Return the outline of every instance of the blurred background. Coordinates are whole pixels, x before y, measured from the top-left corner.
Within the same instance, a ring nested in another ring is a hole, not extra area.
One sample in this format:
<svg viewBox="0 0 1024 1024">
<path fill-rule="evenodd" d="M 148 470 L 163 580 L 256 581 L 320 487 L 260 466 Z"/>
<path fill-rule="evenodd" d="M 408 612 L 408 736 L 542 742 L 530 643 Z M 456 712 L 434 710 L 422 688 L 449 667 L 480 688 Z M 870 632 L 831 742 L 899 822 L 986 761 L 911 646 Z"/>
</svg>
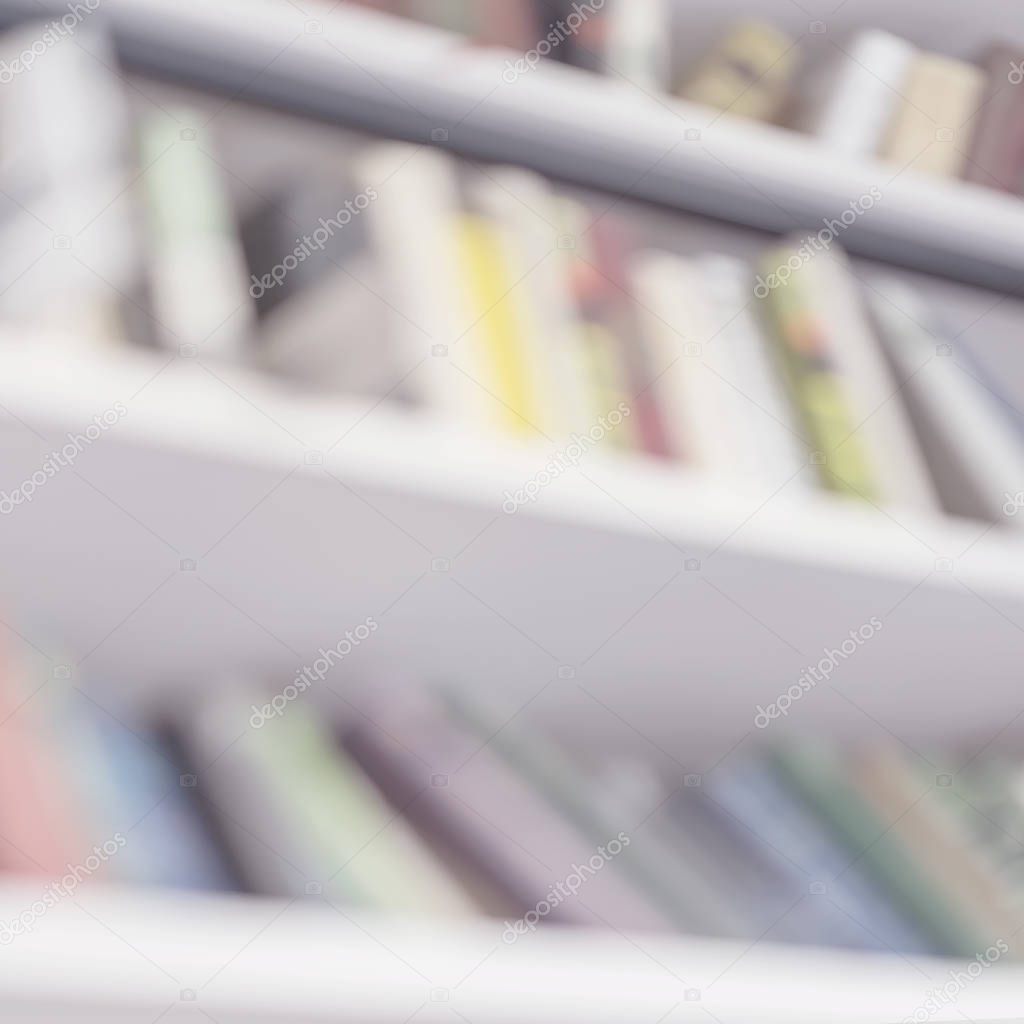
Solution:
<svg viewBox="0 0 1024 1024">
<path fill-rule="evenodd" d="M 1002 4 L 652 0 L 35 0 L 0 4 L 0 914 L 0 1003 L 9 1021 L 336 1021 L 494 1024 L 1008 1020 L 1024 1006 L 1024 710 L 1020 682 L 1024 603 L 1024 301 L 1024 16 Z"/>
</svg>

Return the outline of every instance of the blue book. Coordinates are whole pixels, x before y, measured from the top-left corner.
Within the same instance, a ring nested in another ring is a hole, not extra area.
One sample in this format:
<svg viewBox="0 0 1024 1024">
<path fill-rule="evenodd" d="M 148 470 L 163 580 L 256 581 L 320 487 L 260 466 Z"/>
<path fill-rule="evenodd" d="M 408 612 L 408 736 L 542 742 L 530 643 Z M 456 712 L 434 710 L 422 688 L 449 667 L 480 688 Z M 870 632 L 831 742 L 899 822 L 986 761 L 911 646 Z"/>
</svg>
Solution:
<svg viewBox="0 0 1024 1024">
<path fill-rule="evenodd" d="M 849 850 L 837 840 L 798 795 L 792 792 L 767 760 L 748 758 L 716 771 L 711 792 L 717 801 L 763 841 L 767 851 L 777 851 L 778 863 L 808 895 L 835 910 L 824 941 L 830 945 L 845 945 L 874 950 L 894 950 L 906 953 L 936 954 L 940 952 L 911 922 L 890 903 L 885 892 L 852 859 Z M 811 891 L 819 885 L 824 889 L 820 893 Z"/>
</svg>

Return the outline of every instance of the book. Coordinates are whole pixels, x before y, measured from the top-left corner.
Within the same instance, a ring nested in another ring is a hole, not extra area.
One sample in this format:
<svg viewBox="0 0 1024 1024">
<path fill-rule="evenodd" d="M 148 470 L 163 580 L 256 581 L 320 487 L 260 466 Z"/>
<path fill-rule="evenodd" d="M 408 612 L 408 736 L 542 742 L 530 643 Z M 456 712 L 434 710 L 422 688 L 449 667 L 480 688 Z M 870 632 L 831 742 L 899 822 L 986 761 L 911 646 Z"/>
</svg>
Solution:
<svg viewBox="0 0 1024 1024">
<path fill-rule="evenodd" d="M 572 289 L 570 263 L 563 248 L 558 201 L 550 184 L 541 176 L 519 168 L 497 167 L 486 172 L 492 186 L 480 196 L 502 237 L 504 250 L 520 300 L 518 307 L 527 383 L 533 398 L 535 421 L 543 435 L 562 442 L 575 433 L 585 433 L 593 425 L 592 398 L 581 370 L 586 356 Z"/>
<path fill-rule="evenodd" d="M 384 786 L 394 804 L 402 806 L 412 821 L 451 851 L 460 863 L 470 863 L 520 916 L 535 909 L 542 901 L 552 905 L 544 917 L 560 922 L 613 927 L 619 930 L 663 930 L 669 924 L 660 912 L 617 871 L 613 861 L 580 869 L 595 852 L 589 838 L 568 821 L 478 737 L 441 715 L 438 708 L 416 701 L 414 708 L 372 710 L 371 720 L 348 731 L 345 742 L 367 771 Z"/>
<path fill-rule="evenodd" d="M 709 323 L 717 326 L 706 347 L 711 365 L 727 386 L 720 389 L 723 418 L 728 421 L 728 431 L 736 436 L 730 461 L 738 475 L 775 489 L 785 484 L 787 491 L 808 491 L 810 475 L 800 472 L 808 466 L 808 446 L 785 389 L 777 352 L 770 343 L 756 317 L 751 268 L 742 261 L 720 254 L 709 254 L 697 260 L 709 307 Z"/>
<path fill-rule="evenodd" d="M 255 307 L 239 231 L 221 168 L 206 150 L 211 144 L 201 126 L 202 116 L 198 111 L 181 107 L 172 114 L 162 112 L 145 118 L 140 129 L 140 160 L 146 171 L 142 178 L 147 218 L 149 288 L 160 344 L 180 351 L 183 345 L 202 356 L 244 360 L 255 326 Z"/>
<path fill-rule="evenodd" d="M 476 22 L 473 32 L 474 41 L 484 45 L 499 46 L 523 52 L 536 48 L 542 36 L 537 10 L 532 0 L 477 0 L 469 5 L 474 11 Z"/>
<path fill-rule="evenodd" d="M 940 507 L 930 474 L 909 417 L 899 397 L 900 383 L 893 374 L 868 315 L 849 262 L 842 250 L 834 248 L 813 258 L 799 271 L 829 338 L 829 343 L 854 423 L 849 436 L 838 443 L 837 455 L 851 443 L 862 444 L 870 464 L 877 497 L 888 506 L 932 513 Z"/>
<path fill-rule="evenodd" d="M 7 141 L 4 156 L 4 193 L 12 203 L 4 227 L 6 243 L 0 261 L 0 312 L 9 320 L 55 331 L 75 345 L 105 349 L 126 341 L 126 309 L 139 286 L 140 257 L 128 168 L 129 113 L 123 85 L 114 69 L 116 61 L 112 39 L 94 24 L 79 25 L 71 45 L 45 45 L 54 32 L 48 23 L 30 20 L 2 37 L 0 59 L 5 70 L 4 101 L 0 110 L 0 132 Z"/>
<path fill-rule="evenodd" d="M 921 874 L 913 857 L 891 832 L 892 821 L 879 817 L 846 778 L 836 755 L 802 746 L 798 749 L 773 751 L 772 761 L 783 778 L 846 847 L 851 865 L 860 862 L 886 891 L 894 906 L 900 907 L 938 951 L 949 955 L 973 957 L 976 951 L 988 945 L 984 935 L 950 900 L 943 890 Z"/>
<path fill-rule="evenodd" d="M 181 785 L 181 774 L 163 737 L 141 723 L 124 724 L 94 705 L 89 706 L 80 699 L 70 710 L 74 719 L 67 724 L 79 735 L 88 731 L 96 752 L 72 767 L 73 778 L 88 770 L 89 787 L 95 802 L 94 828 L 102 822 L 105 837 L 118 830 L 125 836 L 125 845 L 112 864 L 113 876 L 132 883 L 227 892 L 238 887 L 188 788 Z"/>
<path fill-rule="evenodd" d="M 811 897 L 822 918 L 816 922 L 808 921 L 808 930 L 799 935 L 800 940 L 857 948 L 934 954 L 939 949 L 899 907 L 894 906 L 888 894 L 831 832 L 785 780 L 763 753 L 733 759 L 716 769 L 706 784 L 706 794 L 752 838 L 752 845 L 785 875 L 788 887 Z"/>
<path fill-rule="evenodd" d="M 589 392 L 592 415 L 588 428 L 600 422 L 614 410 L 632 407 L 631 379 L 625 341 L 617 332 L 624 328 L 619 318 L 625 313 L 625 296 L 621 291 L 616 295 L 614 283 L 602 272 L 596 240 L 590 233 L 594 223 L 586 206 L 573 200 L 564 200 L 559 203 L 558 221 L 570 246 L 564 250 L 569 264 L 572 295 L 579 319 L 577 329 L 581 344 L 582 358 L 581 375 Z M 615 448 L 634 449 L 640 446 L 639 432 L 630 419 L 625 417 L 606 440 Z"/>
<path fill-rule="evenodd" d="M 993 398 L 953 359 L 953 347 L 934 326 L 931 311 L 913 290 L 895 279 L 875 278 L 868 299 L 885 350 L 902 382 L 902 392 L 928 454 L 941 500 L 948 512 L 1016 525 L 1022 521 L 1014 515 L 1007 516 L 1007 505 L 1020 490 L 1024 475 L 1024 454 L 1021 439 Z"/>
<path fill-rule="evenodd" d="M 670 17 L 670 4 L 665 0 L 609 0 L 601 16 L 606 19 L 605 49 L 602 62 L 605 72 L 626 81 L 645 93 L 659 94 L 668 92 L 671 86 Z"/>
<path fill-rule="evenodd" d="M 576 765 L 554 745 L 544 743 L 535 733 L 526 733 L 520 719 L 510 721 L 476 695 L 451 691 L 442 694 L 447 711 L 501 755 L 521 776 L 589 837 L 595 847 L 604 846 L 634 828 L 643 815 L 625 801 L 589 782 Z M 668 841 L 653 831 L 642 835 L 630 835 L 630 845 L 616 856 L 615 865 L 631 878 L 678 928 L 716 934 L 721 923 L 717 915 L 720 906 L 711 900 L 699 878 L 686 885 L 680 878 L 686 870 Z"/>
<path fill-rule="evenodd" d="M 315 710 L 295 703 L 283 715 L 267 723 L 253 738 L 252 749 L 258 748 L 258 757 L 268 767 L 269 795 L 294 830 L 307 839 L 310 862 L 317 864 L 315 878 L 325 893 L 377 908 L 413 913 L 452 915 L 468 914 L 471 904 L 453 876 L 437 861 L 402 816 L 401 809 L 389 805 L 363 771 L 335 742 L 331 731 Z"/>
<path fill-rule="evenodd" d="M 895 111 L 879 153 L 881 157 L 903 168 L 910 168 L 919 172 L 951 177 L 959 176 L 965 164 L 965 155 L 969 150 L 973 116 L 981 101 L 985 82 L 983 73 L 977 68 L 963 61 L 930 53 L 918 53 L 912 60 L 901 92 L 902 100 Z"/>
<path fill-rule="evenodd" d="M 7 871 L 60 877 L 90 851 L 88 830 L 62 776 L 60 755 L 42 705 L 46 688 L 55 681 L 44 675 L 41 663 L 7 649 L 0 664 L 0 834 L 0 864 Z"/>
<path fill-rule="evenodd" d="M 1013 193 L 1024 192 L 1024 122 L 1019 101 L 1019 89 L 1008 80 L 1011 69 L 1024 65 L 1024 50 L 998 44 L 991 47 L 984 56 L 982 64 L 985 76 L 984 91 L 973 119 L 970 140 L 962 170 L 964 179 L 977 184 Z"/>
<path fill-rule="evenodd" d="M 206 804 L 244 889 L 266 895 L 292 899 L 307 896 L 307 886 L 324 884 L 325 865 L 315 859 L 309 838 L 296 830 L 293 818 L 273 795 L 277 792 L 271 764 L 261 756 L 260 733 L 249 724 L 244 695 L 250 691 L 227 679 L 218 696 L 183 709 L 176 726 L 184 756 L 185 775 L 193 782 L 198 797 Z"/>
<path fill-rule="evenodd" d="M 771 121 L 779 116 L 787 97 L 792 77 L 797 65 L 797 45 L 795 41 L 769 24 L 756 21 L 744 21 L 734 24 L 716 44 L 683 78 L 676 90 L 681 98 L 733 114 L 759 120 Z"/>
<path fill-rule="evenodd" d="M 473 381 L 492 398 L 489 419 L 494 427 L 502 432 L 529 437 L 537 437 L 538 431 L 523 331 L 524 325 L 520 312 L 522 293 L 516 294 L 509 261 L 503 251 L 504 240 L 498 227 L 489 218 L 466 213 L 459 219 L 458 232 L 460 254 L 459 271 L 472 291 L 476 316 L 473 324 L 460 342 L 463 349 L 478 350 L 474 361 L 487 365 L 487 374 Z"/>
<path fill-rule="evenodd" d="M 388 345 L 394 353 L 397 381 L 392 393 L 428 408 L 442 420 L 475 428 L 493 422 L 495 400 L 479 384 L 487 378 L 486 355 L 465 340 L 479 314 L 471 287 L 459 271 L 463 256 L 459 236 L 462 207 L 454 159 L 439 151 L 401 143 L 381 143 L 355 155 L 352 166 L 353 181 L 367 194 L 371 188 L 378 197 L 364 213 L 372 250 L 380 263 Z"/>
<path fill-rule="evenodd" d="M 636 755 L 616 754 L 593 775 L 592 784 L 601 808 L 643 824 L 628 830 L 629 842 L 637 845 L 637 852 L 649 856 L 652 852 L 669 851 L 674 861 L 675 886 L 685 895 L 691 916 L 703 922 L 701 926 L 708 934 L 736 938 L 753 938 L 759 936 L 758 918 L 752 907 L 739 897 L 736 884 L 720 851 L 702 842 L 693 824 L 671 813 L 669 807 L 673 792 L 665 778 L 648 759 Z"/>
<path fill-rule="evenodd" d="M 996 878 L 993 869 L 944 805 L 941 792 L 935 787 L 935 777 L 922 778 L 923 772 L 914 771 L 902 751 L 889 747 L 861 752 L 849 760 L 851 782 L 883 820 L 892 822 L 893 833 L 913 859 L 919 872 L 937 887 L 979 934 L 1012 936 L 1023 923 L 1007 912 L 1005 887 Z"/>
<path fill-rule="evenodd" d="M 714 314 L 707 301 L 707 291 L 696 263 L 668 252 L 652 250 L 636 254 L 630 272 L 653 377 L 651 388 L 665 424 L 668 449 L 673 456 L 697 468 L 720 477 L 736 476 L 737 445 L 734 425 L 728 414 L 735 401 L 729 384 L 705 362 L 714 331 L 711 322 Z"/>
<path fill-rule="evenodd" d="M 637 298 L 633 291 L 626 264 L 635 245 L 616 220 L 598 215 L 587 232 L 593 253 L 592 262 L 596 275 L 593 279 L 599 285 L 594 294 L 594 319 L 606 326 L 617 341 L 619 353 L 615 363 L 623 377 L 621 388 L 625 391 L 624 400 L 631 410 L 630 428 L 637 446 L 651 454 L 659 456 L 669 456 L 669 441 L 654 387 L 655 375 L 642 334 Z"/>
<path fill-rule="evenodd" d="M 759 298 L 761 320 L 776 344 L 792 400 L 815 451 L 811 455 L 812 462 L 818 466 L 824 486 L 840 493 L 869 500 L 880 500 L 879 482 L 863 437 L 857 434 L 859 419 L 852 406 L 834 343 L 834 334 L 828 321 L 831 295 L 820 295 L 808 270 L 808 262 L 794 249 L 782 248 L 766 251 L 760 262 L 761 280 L 778 280 L 778 287 L 765 288 L 766 294 Z M 781 275 L 782 268 L 789 269 L 788 278 Z"/>
<path fill-rule="evenodd" d="M 877 29 L 867 29 L 859 32 L 843 44 L 830 49 L 828 59 L 806 83 L 801 91 L 805 101 L 793 126 L 815 135 L 822 143 L 846 155 L 870 157 L 882 146 L 889 125 L 901 100 L 901 96 L 915 52 L 914 47 L 903 39 Z"/>
</svg>

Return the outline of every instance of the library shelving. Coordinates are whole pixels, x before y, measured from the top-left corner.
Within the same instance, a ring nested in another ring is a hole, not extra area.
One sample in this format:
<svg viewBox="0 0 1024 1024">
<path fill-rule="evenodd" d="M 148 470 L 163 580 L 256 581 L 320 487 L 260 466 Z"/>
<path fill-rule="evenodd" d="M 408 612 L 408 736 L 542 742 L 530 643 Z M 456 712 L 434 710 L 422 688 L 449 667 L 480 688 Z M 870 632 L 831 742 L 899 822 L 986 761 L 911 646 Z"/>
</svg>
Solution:
<svg viewBox="0 0 1024 1024">
<path fill-rule="evenodd" d="M 17 597 L 18 627 L 29 642 L 60 635 L 79 660 L 69 669 L 144 704 L 173 704 L 184 686 L 213 687 L 229 675 L 286 675 L 369 614 L 381 621 L 379 633 L 346 664 L 346 695 L 356 706 L 384 680 L 395 691 L 441 678 L 480 685 L 516 705 L 533 699 L 569 745 L 687 751 L 687 770 L 702 772 L 756 728 L 754 715 L 856 627 L 877 615 L 883 628 L 774 728 L 853 739 L 895 735 L 916 745 L 954 737 L 974 746 L 1013 739 L 1020 709 L 1020 636 L 1024 628 L 1024 534 L 1015 528 L 854 504 L 825 494 L 743 493 L 651 458 L 596 452 L 511 514 L 505 497 L 536 477 L 553 453 L 545 444 L 475 438 L 425 414 L 353 398 L 312 398 L 246 370 L 170 353 L 106 349 L 8 327 L 0 341 L 0 431 L 6 480 L 29 479 L 47 452 L 118 402 L 126 411 L 75 463 L 0 520 L 3 597 Z M 1 948 L 0 996 L 8 1020 L 422 1021 L 509 1024 L 562 1021 L 879 1022 L 910 1018 L 961 963 L 707 940 L 548 931 L 504 944 L 501 922 L 415 922 L 257 899 L 94 890 L 51 910 L 30 933 Z M 511 83 L 501 80 L 506 54 L 466 49 L 445 33 L 340 6 L 195 0 L 106 0 L 103 6 L 127 68 L 322 119 L 498 160 L 526 159 L 547 174 L 762 231 L 808 229 L 875 185 L 884 199 L 842 235 L 850 252 L 1006 292 L 1019 289 L 1024 263 L 1024 203 L 958 182 L 930 182 L 871 161 L 849 163 L 790 131 L 737 122 L 567 68 L 542 68 Z M 988 1021 L 1020 1013 L 1024 972 L 1000 965 L 963 990 L 949 1016 Z M 39 891 L 29 883 L 0 889 L 0 922 L 14 919 Z M 999 4 L 972 5 L 976 32 L 999 27 Z M 9 4 L 4 20 L 39 15 L 37 4 Z M 875 4 L 866 22 L 903 16 Z"/>
<path fill-rule="evenodd" d="M 858 731 L 879 718 L 900 735 L 940 738 L 953 720 L 964 737 L 996 732 L 1018 708 L 1020 632 L 1024 626 L 1024 538 L 1011 526 L 921 516 L 782 487 L 742 494 L 652 458 L 592 452 L 510 515 L 505 502 L 541 472 L 555 453 L 553 445 L 473 438 L 426 415 L 355 399 L 310 399 L 260 376 L 202 360 L 121 351 L 72 353 L 67 341 L 42 339 L 0 347 L 0 402 L 8 479 L 29 478 L 49 450 L 120 401 L 126 412 L 75 461 L 4 518 L 0 541 L 6 585 L 26 618 L 89 653 L 89 673 L 141 689 L 168 679 L 208 679 L 211 668 L 286 673 L 369 614 L 381 619 L 381 631 L 352 661 L 354 679 L 483 679 L 492 690 L 523 701 L 554 677 L 566 692 L 583 687 L 657 744 L 720 743 L 751 728 L 757 704 L 770 700 L 857 628 L 877 615 L 884 626 L 835 676 L 836 693 L 815 694 L 790 716 L 796 726 Z M 565 703 L 563 725 L 596 741 L 603 728 L 623 726 L 600 707 L 581 725 L 578 699 Z M 984 674 L 983 698 L 963 681 Z"/>
<path fill-rule="evenodd" d="M 935 180 L 872 160 L 853 160 L 826 150 L 812 138 L 785 129 L 734 119 L 672 98 L 650 95 L 629 83 L 562 66 L 544 65 L 509 82 L 503 77 L 511 52 L 469 49 L 458 36 L 342 4 L 302 8 L 272 0 L 207 4 L 200 0 L 112 0 L 103 6 L 126 67 L 323 119 L 459 151 L 482 159 L 527 162 L 542 172 L 617 193 L 768 231 L 799 231 L 836 217 L 874 186 L 884 197 L 842 233 L 842 243 L 853 253 L 1008 292 L 1018 291 L 1024 266 L 1024 205 L 1016 198 L 958 181 Z M 1024 25 L 993 4 L 972 7 L 970 39 L 1024 35 Z M 862 22 L 908 31 L 903 19 L 877 9 Z M 17 2 L 2 15 L 9 22 L 40 10 Z M 955 22 L 957 4 L 937 5 Z M 832 32 L 841 33 L 841 20 L 832 23 Z M 958 26 L 956 40 L 969 38 Z"/>
</svg>

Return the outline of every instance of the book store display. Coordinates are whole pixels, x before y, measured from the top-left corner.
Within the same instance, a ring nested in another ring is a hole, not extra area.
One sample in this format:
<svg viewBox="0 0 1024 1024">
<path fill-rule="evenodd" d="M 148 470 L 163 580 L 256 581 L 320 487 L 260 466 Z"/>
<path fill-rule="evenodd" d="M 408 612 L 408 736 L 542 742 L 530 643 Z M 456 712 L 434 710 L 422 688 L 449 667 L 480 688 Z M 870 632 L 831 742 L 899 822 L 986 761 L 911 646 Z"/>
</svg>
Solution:
<svg viewBox="0 0 1024 1024">
<path fill-rule="evenodd" d="M 182 63 L 177 73 L 122 0 L 38 52 L 48 26 L 34 17 L 0 34 L 0 402 L 6 468 L 0 491 L 0 911 L 0 1002 L 22 1021 L 184 1019 L 463 1024 L 659 1024 L 853 1024 L 1009 1018 L 1024 988 L 1024 737 L 1017 666 L 1024 619 L 1024 418 L 1016 333 L 1024 302 L 999 286 L 1017 271 L 1012 196 L 1024 191 L 1016 95 L 1024 54 L 999 35 L 975 63 L 906 37 L 906 23 L 793 31 L 793 19 L 722 10 L 688 46 L 685 5 L 667 0 L 363 0 L 334 12 L 332 0 L 264 7 L 249 23 L 226 1 L 223 72 L 254 87 L 214 89 L 202 3 L 139 0 Z M 851 176 L 812 186 L 819 160 L 849 161 Z M 274 26 L 250 64 L 237 43 L 258 24 Z M 968 979 L 945 1002 L 935 995 L 959 966 Z M 792 208 L 766 177 L 810 196 Z M 359 643 L 324 648 L 354 621 Z M 963 245 L 948 223 L 974 223 L 982 225 Z M 50 963 L 67 964 L 54 994 L 45 985 Z M 979 270 L 958 280 L 950 251 Z M 704 179 L 670 178 L 703 160 Z M 736 214 L 706 210 L 700 188 Z M 667 174 L 669 199 L 643 183 Z M 313 68 L 325 90 L 302 96 Z"/>
</svg>

